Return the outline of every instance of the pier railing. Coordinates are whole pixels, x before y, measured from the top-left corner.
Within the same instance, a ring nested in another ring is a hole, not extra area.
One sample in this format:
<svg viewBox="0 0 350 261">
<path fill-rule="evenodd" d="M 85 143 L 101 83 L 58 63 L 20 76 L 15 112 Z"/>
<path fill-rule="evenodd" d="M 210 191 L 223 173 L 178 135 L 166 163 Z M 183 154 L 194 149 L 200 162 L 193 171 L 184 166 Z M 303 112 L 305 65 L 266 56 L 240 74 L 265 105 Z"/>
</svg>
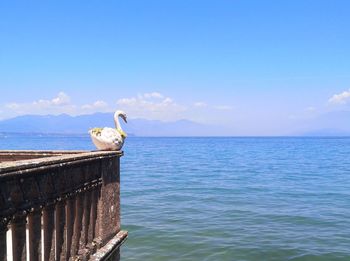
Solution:
<svg viewBox="0 0 350 261">
<path fill-rule="evenodd" d="M 11 259 L 16 260 L 104 260 L 113 255 L 113 260 L 117 260 L 119 255 L 119 247 L 127 236 L 126 232 L 120 231 L 120 162 L 121 152 L 56 151 L 52 152 L 16 151 L 0 151 L 0 261 Z"/>
</svg>

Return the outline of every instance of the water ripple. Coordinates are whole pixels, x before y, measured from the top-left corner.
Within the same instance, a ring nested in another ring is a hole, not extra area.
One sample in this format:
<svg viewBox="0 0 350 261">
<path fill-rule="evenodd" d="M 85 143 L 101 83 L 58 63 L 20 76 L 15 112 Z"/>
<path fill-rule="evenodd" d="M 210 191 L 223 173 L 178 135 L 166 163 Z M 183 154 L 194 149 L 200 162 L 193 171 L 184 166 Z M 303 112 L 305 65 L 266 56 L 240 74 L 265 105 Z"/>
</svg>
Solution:
<svg viewBox="0 0 350 261">
<path fill-rule="evenodd" d="M 350 260 L 350 139 L 346 138 L 128 138 L 125 147 L 125 155 L 122 160 L 121 192 L 122 206 L 122 228 L 129 231 L 129 238 L 122 248 L 122 260 L 192 260 L 247 260 L 251 261 L 272 260 L 315 261 Z M 0 141 L 0 149 L 93 149 L 88 136 L 8 135 Z"/>
<path fill-rule="evenodd" d="M 133 138 L 128 141 L 122 165 L 122 190 L 123 226 L 130 231 L 130 237 L 122 251 L 122 260 L 350 260 L 350 220 L 349 173 L 347 163 L 350 157 L 350 139 L 304 138 Z"/>
</svg>

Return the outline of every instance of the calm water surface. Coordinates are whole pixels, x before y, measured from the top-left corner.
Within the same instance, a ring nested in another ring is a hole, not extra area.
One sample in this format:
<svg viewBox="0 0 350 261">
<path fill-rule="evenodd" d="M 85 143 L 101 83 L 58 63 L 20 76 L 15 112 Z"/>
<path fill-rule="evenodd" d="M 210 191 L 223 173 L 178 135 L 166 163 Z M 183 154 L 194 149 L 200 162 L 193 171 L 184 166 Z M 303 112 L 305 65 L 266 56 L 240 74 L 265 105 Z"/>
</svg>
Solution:
<svg viewBox="0 0 350 261">
<path fill-rule="evenodd" d="M 122 228 L 129 231 L 129 238 L 122 248 L 122 260 L 283 260 L 350 260 L 350 139 L 346 138 L 133 138 L 127 140 L 125 147 L 125 155 L 122 159 L 121 195 L 122 199 Z M 0 149 L 93 149 L 88 136 L 78 136 L 0 135 Z"/>
</svg>

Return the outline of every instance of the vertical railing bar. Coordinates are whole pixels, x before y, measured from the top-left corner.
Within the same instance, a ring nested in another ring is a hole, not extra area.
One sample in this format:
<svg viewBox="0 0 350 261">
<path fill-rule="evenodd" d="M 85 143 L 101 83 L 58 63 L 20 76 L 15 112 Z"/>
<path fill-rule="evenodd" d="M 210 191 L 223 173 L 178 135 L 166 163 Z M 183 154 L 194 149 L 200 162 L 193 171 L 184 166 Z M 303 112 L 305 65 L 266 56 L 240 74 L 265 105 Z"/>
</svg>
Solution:
<svg viewBox="0 0 350 261">
<path fill-rule="evenodd" d="M 95 237 L 95 233 L 97 218 L 97 209 L 98 191 L 98 184 L 97 184 L 93 187 L 92 191 L 91 206 L 91 216 L 90 218 L 91 222 L 89 236 L 89 242 L 92 242 Z"/>
<path fill-rule="evenodd" d="M 72 252 L 71 250 L 72 256 L 74 256 L 78 255 L 80 239 L 82 226 L 82 218 L 83 206 L 82 201 L 83 203 L 81 191 L 79 190 L 76 196 L 75 201 L 75 217 L 73 233 L 72 248 Z"/>
<path fill-rule="evenodd" d="M 97 221 L 97 208 L 98 188 L 99 186 L 97 182 L 97 184 L 94 184 L 91 190 L 91 197 L 90 215 L 90 219 L 88 231 L 88 247 L 90 250 L 91 254 L 95 253 L 96 249 L 96 242 L 93 240 L 95 240 Z"/>
<path fill-rule="evenodd" d="M 101 247 L 102 245 L 102 240 L 100 231 L 101 227 L 101 220 L 100 216 L 102 205 L 101 198 L 101 194 L 102 184 L 98 184 L 96 192 L 96 222 L 94 234 L 94 238 L 93 242 L 97 249 Z"/>
<path fill-rule="evenodd" d="M 19 211 L 19 212 L 15 214 L 11 221 L 12 241 L 12 251 L 13 261 L 26 261 L 26 212 L 24 211 Z"/>
<path fill-rule="evenodd" d="M 82 211 L 82 223 L 80 239 L 79 246 L 79 252 L 78 250 L 79 257 L 83 259 L 83 260 L 87 259 L 91 255 L 88 243 L 89 222 L 90 223 L 91 193 L 89 187 L 85 187 L 84 191 L 82 195 L 82 201 L 83 206 Z"/>
<path fill-rule="evenodd" d="M 8 220 L 7 218 L 0 218 L 0 261 L 6 261 L 7 259 L 7 234 L 8 226 L 7 228 Z"/>
<path fill-rule="evenodd" d="M 55 256 L 55 246 L 54 248 L 55 242 L 55 231 L 54 227 L 55 219 L 54 217 L 55 213 L 55 207 L 54 203 L 49 203 L 43 210 L 43 226 L 44 238 L 43 242 L 44 250 L 43 256 L 45 261 L 50 260 L 54 260 Z"/>
<path fill-rule="evenodd" d="M 28 226 L 29 236 L 28 240 L 29 254 L 29 260 L 32 261 L 41 261 L 42 257 L 41 254 L 42 250 L 41 241 L 42 243 L 41 234 L 41 209 L 39 206 L 38 208 L 32 209 L 28 216 Z"/>
<path fill-rule="evenodd" d="M 75 202 L 73 198 L 69 198 L 66 202 L 66 224 L 67 228 L 66 235 L 66 259 L 64 260 L 68 260 L 71 256 L 72 258 L 71 252 L 72 254 L 72 245 L 74 228 L 75 214 Z"/>
<path fill-rule="evenodd" d="M 56 241 L 55 242 L 55 259 L 58 260 L 66 260 L 67 256 L 66 248 L 67 248 L 67 237 L 66 208 L 66 204 L 65 200 L 61 200 L 56 204 L 55 221 L 56 234 L 55 237 Z"/>
</svg>

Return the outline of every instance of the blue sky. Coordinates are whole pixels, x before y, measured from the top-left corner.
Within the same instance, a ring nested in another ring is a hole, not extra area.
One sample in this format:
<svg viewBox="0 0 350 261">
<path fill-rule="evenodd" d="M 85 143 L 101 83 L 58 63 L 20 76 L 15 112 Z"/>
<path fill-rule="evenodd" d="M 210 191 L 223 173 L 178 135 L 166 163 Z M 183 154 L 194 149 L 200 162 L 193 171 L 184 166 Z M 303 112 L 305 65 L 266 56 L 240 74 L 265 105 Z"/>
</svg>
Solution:
<svg viewBox="0 0 350 261">
<path fill-rule="evenodd" d="M 219 124 L 233 130 L 232 133 L 283 134 L 296 127 L 304 121 L 331 111 L 349 110 L 350 98 L 350 26 L 350 1 L 323 1 L 319 0 L 287 1 L 222 1 L 186 0 L 153 1 L 132 1 L 1 1 L 0 6 L 0 119 L 26 114 L 68 113 L 73 115 L 124 108 L 132 119 L 138 117 L 171 121 L 183 118 L 201 122 Z"/>
</svg>

